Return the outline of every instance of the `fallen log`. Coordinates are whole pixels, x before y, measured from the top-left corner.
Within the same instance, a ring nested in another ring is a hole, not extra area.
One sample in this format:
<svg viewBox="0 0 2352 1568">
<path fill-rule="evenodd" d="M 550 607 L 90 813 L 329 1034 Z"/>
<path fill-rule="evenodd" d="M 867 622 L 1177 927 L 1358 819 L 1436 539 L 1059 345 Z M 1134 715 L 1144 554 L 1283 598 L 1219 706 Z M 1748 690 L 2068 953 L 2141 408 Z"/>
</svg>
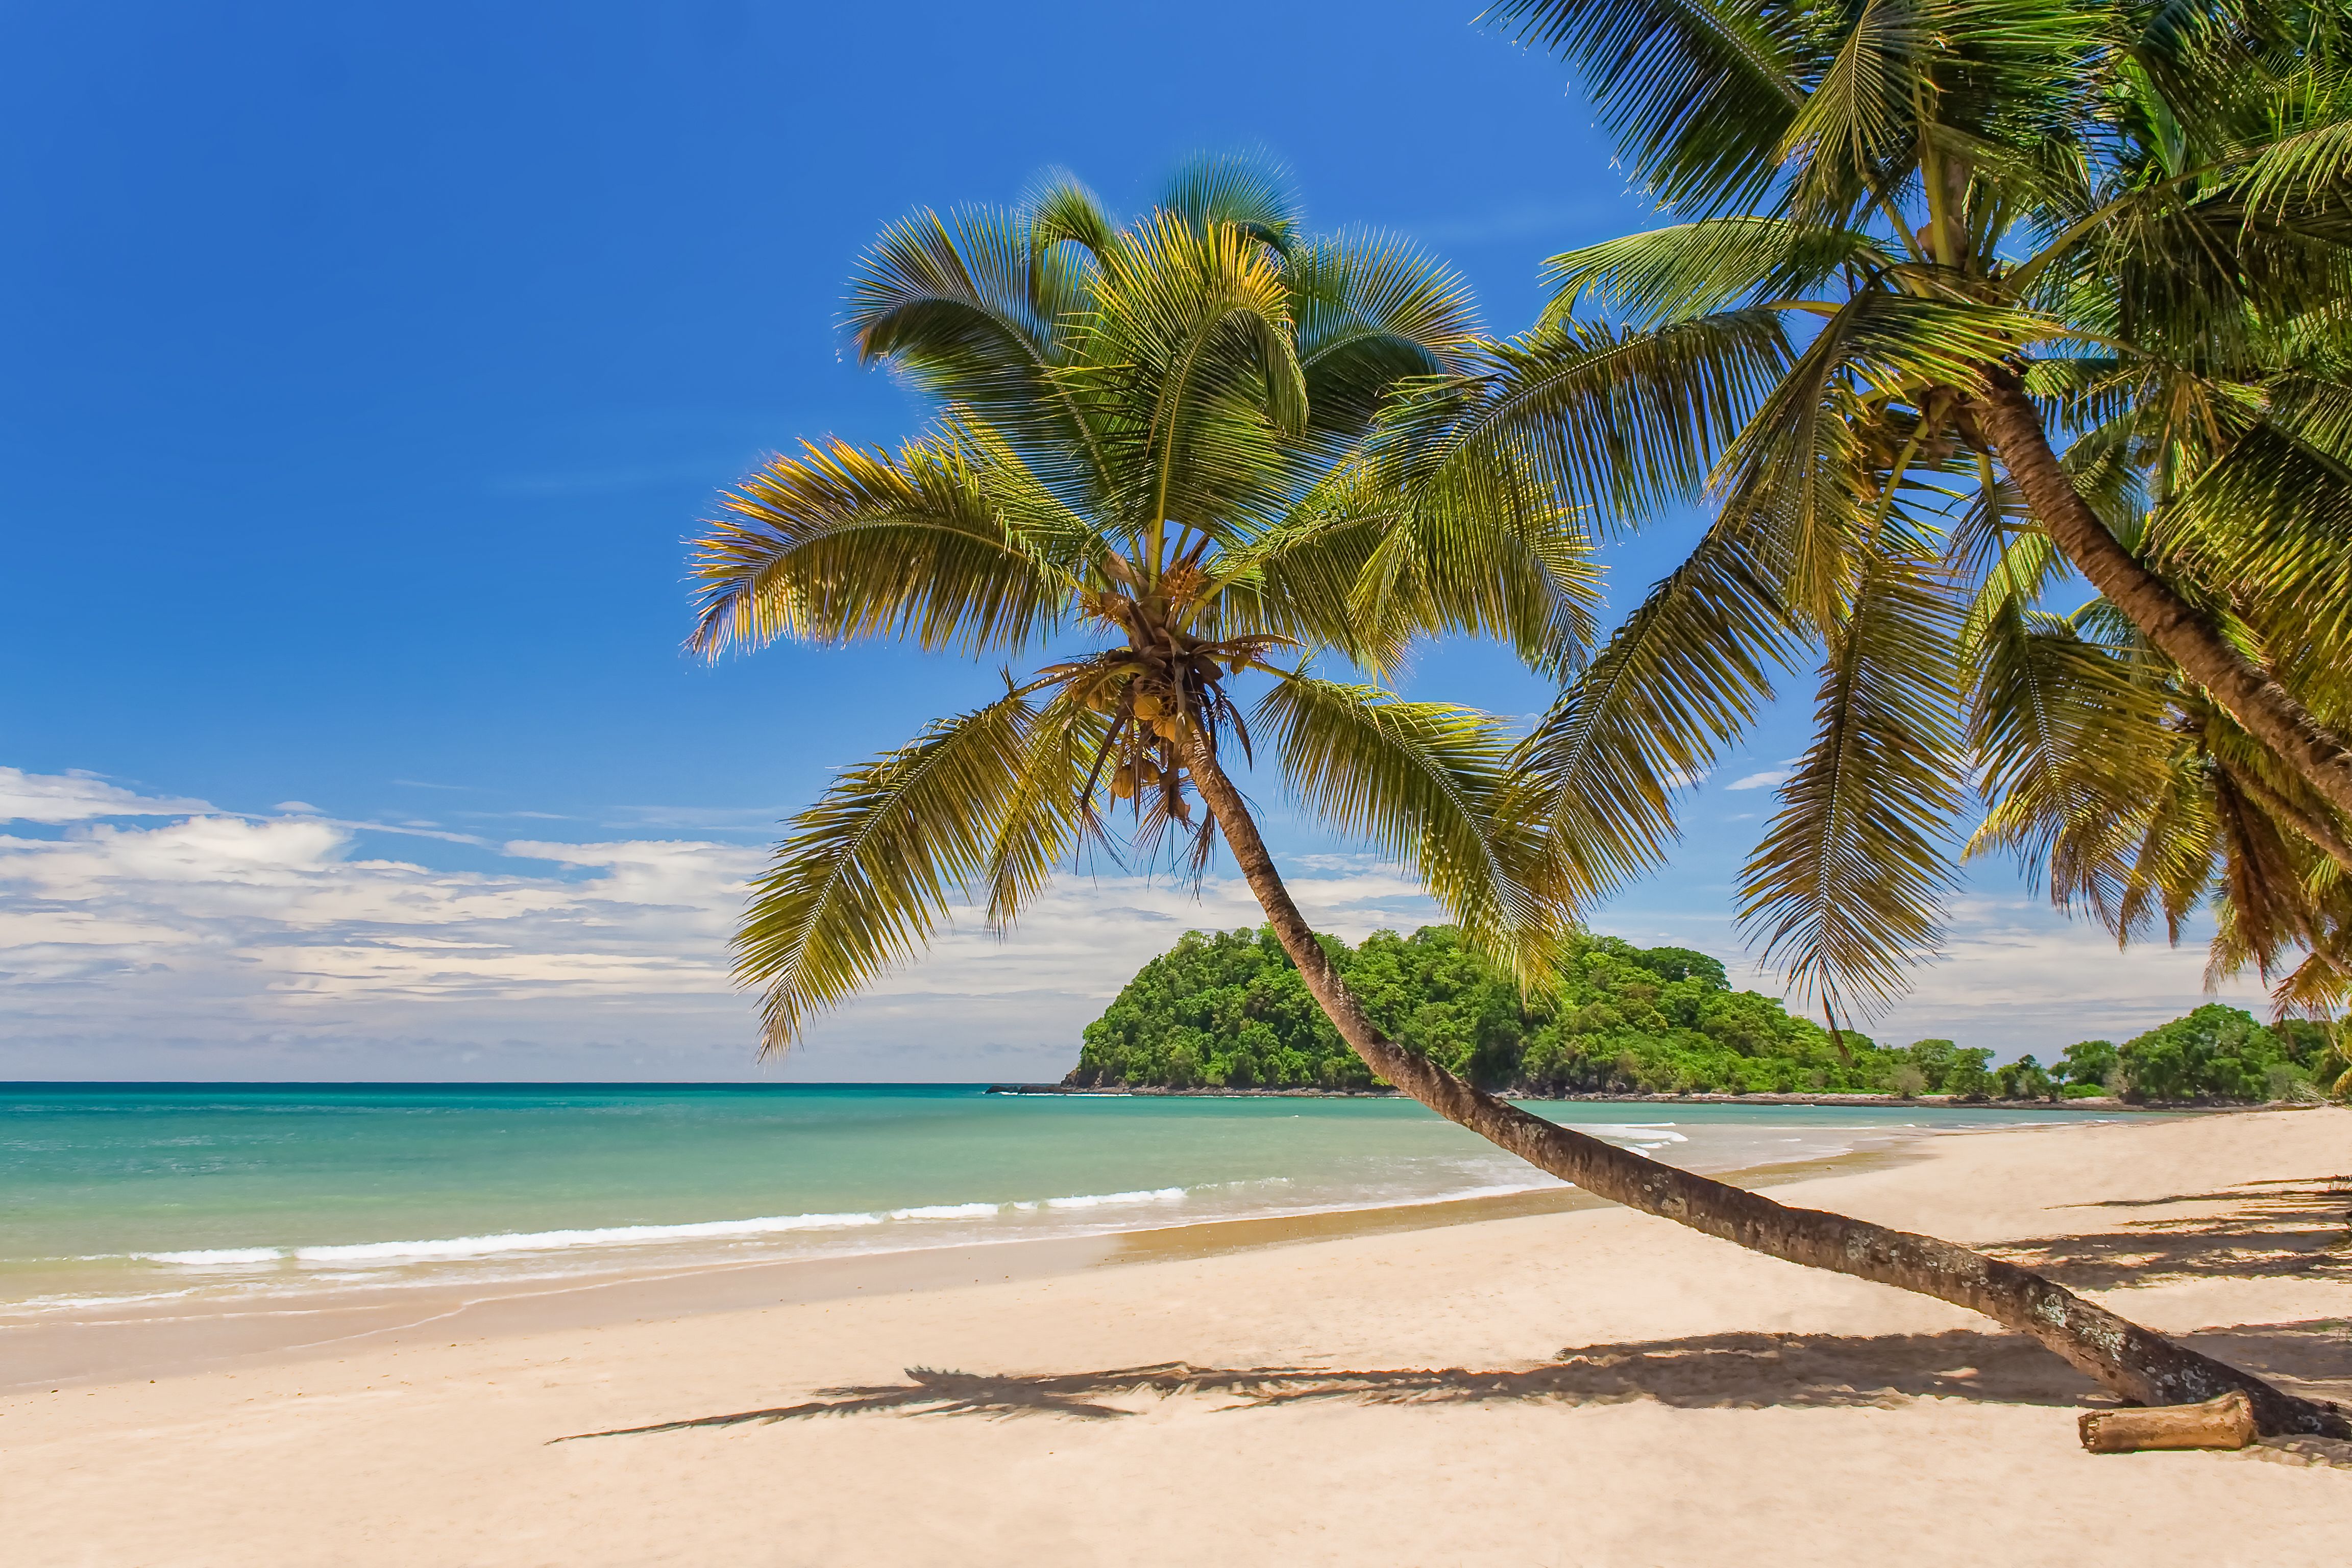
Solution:
<svg viewBox="0 0 2352 1568">
<path fill-rule="evenodd" d="M 2128 1408 L 2084 1413 L 2078 1423 L 2082 1446 L 2092 1453 L 2116 1453 L 2160 1449 L 2241 1449 L 2252 1443 L 2258 1435 L 2251 1401 L 2243 1390 L 2234 1390 L 2202 1403 L 2168 1406 Z"/>
</svg>

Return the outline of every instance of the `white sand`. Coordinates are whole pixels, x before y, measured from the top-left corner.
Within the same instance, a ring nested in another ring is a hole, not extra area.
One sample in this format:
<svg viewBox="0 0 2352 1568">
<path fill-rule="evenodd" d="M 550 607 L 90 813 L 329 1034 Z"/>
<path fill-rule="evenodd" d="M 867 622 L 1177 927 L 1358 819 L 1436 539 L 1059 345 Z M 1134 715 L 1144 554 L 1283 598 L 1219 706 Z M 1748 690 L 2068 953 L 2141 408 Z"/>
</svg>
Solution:
<svg viewBox="0 0 2352 1568">
<path fill-rule="evenodd" d="M 1837 1563 L 2313 1564 L 2352 1561 L 2352 1470 L 2203 1453 L 2087 1457 L 2074 1434 L 2088 1385 L 2053 1357 L 1940 1303 L 1752 1256 L 1652 1218 L 1613 1210 L 1549 1215 L 847 1300 L 432 1342 L 412 1332 L 346 1354 L 0 1399 L 0 1560 L 12 1564 L 1275 1563 L 1573 1565 Z M 2198 1342 L 2334 1397 L 2352 1397 L 2352 1262 L 2344 1246 L 2345 1195 L 2326 1189 L 2352 1167 L 2352 1111 L 2330 1110 L 1938 1138 L 1924 1162 L 1778 1188 L 1774 1195 L 1981 1244 L 2075 1236 L 2061 1249 L 2116 1309 L 2167 1331 L 2267 1324 Z M 1041 1376 L 1181 1361 L 1200 1368 L 1540 1370 L 1562 1349 L 1747 1333 L 1815 1337 L 1704 1345 L 1501 1383 L 1476 1399 L 1442 1379 L 1390 1381 L 1391 1402 L 1329 1394 L 1265 1406 L 1228 1392 L 1075 1394 L 1132 1415 L 866 1414 L 549 1444 L 567 1434 L 803 1402 L 835 1385 L 901 1386 L 910 1364 Z M 1588 1398 L 1532 1397 L 1548 1378 Z"/>
</svg>

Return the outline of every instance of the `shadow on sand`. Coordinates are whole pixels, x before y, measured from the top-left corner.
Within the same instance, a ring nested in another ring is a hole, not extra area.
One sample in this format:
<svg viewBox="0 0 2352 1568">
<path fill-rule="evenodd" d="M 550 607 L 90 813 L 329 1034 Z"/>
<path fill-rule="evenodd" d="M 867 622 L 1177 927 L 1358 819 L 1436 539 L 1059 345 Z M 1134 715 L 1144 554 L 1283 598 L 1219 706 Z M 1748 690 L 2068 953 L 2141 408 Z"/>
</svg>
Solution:
<svg viewBox="0 0 2352 1568">
<path fill-rule="evenodd" d="M 905 1383 L 828 1388 L 802 1403 L 574 1435 L 556 1442 L 869 1413 L 1002 1417 L 1042 1413 L 1104 1422 L 1141 1413 L 1107 1401 L 1181 1395 L 1223 1396 L 1232 1410 L 1339 1400 L 1368 1404 L 1619 1403 L 1645 1399 L 1685 1408 L 1893 1406 L 1923 1396 L 2059 1407 L 2109 1403 L 2092 1382 L 2031 1340 L 2006 1332 L 1959 1331 L 1868 1337 L 1749 1332 L 1570 1347 L 1552 1363 L 1520 1370 L 1416 1369 L 1355 1371 L 1311 1367 L 1204 1368 L 1179 1363 L 1075 1373 L 986 1374 L 910 1367 Z M 2352 1269 L 2346 1222 L 2352 1179 L 2336 1176 L 2249 1184 L 2231 1190 L 2084 1205 L 2116 1210 L 2228 1205 L 2220 1214 L 2129 1220 L 2110 1233 L 2033 1238 L 1986 1249 L 2093 1290 L 2170 1278 L 2347 1277 Z M 2179 1337 L 2200 1351 L 2314 1398 L 2352 1400 L 2352 1334 L 2340 1321 L 2218 1328 Z M 2321 1439 L 2264 1439 L 2271 1458 L 2352 1468 L 2352 1443 Z"/>
<path fill-rule="evenodd" d="M 1576 1347 L 1562 1352 L 1556 1363 L 1523 1370 L 1434 1369 L 1354 1371 L 1304 1367 L 1203 1368 L 1178 1363 L 1079 1373 L 983 1374 L 910 1367 L 905 1383 L 823 1389 L 809 1402 L 577 1435 L 563 1441 L 868 1413 L 1001 1417 L 1039 1413 L 1108 1421 L 1140 1413 L 1104 1401 L 1139 1395 L 1225 1395 L 1232 1408 L 1260 1408 L 1333 1399 L 1371 1404 L 1468 1404 L 1548 1401 L 1586 1405 L 1649 1399 L 1689 1408 L 1893 1406 L 1922 1395 L 2060 1407 L 2104 1403 L 2091 1382 L 2031 1340 L 2003 1333 L 1957 1331 L 1937 1334 L 1864 1337 L 1740 1333 Z M 2340 1322 L 2237 1327 L 2186 1337 L 2200 1349 L 2321 1396 L 2340 1397 L 2352 1388 L 2352 1343 Z"/>
<path fill-rule="evenodd" d="M 2021 1240 L 1984 1250 L 2037 1270 L 2071 1288 L 2095 1289 L 2173 1279 L 2308 1277 L 2352 1280 L 2352 1230 L 2347 1230 L 2347 1210 L 2352 1210 L 2352 1178 L 2335 1176 L 2247 1184 L 2231 1190 L 2081 1205 L 2087 1209 L 2128 1210 L 2189 1205 L 2229 1205 L 2226 1213 L 2126 1220 L 2118 1230 Z"/>
</svg>

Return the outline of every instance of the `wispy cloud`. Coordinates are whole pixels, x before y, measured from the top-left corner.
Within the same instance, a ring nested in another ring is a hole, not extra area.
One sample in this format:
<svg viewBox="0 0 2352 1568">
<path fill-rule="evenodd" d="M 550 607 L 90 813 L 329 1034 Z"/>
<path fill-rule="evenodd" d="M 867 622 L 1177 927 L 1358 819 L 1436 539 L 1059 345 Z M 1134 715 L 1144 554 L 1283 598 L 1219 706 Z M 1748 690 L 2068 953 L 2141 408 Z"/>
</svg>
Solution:
<svg viewBox="0 0 2352 1568">
<path fill-rule="evenodd" d="M 37 1042 L 123 1043 L 164 1038 L 236 1045 L 293 1032 L 463 1039 L 484 1031 L 558 1038 L 632 1014 L 668 1034 L 675 1014 L 740 1014 L 728 977 L 724 937 L 755 856 L 729 847 L 698 843 L 507 847 L 515 870 L 462 873 L 358 854 L 354 826 L 310 816 L 262 819 L 205 815 L 151 827 L 99 823 L 56 840 L 0 836 L 0 1077 L 45 1066 L 15 1055 Z M 567 879 L 557 866 L 593 873 Z M 383 1063 L 380 1076 L 410 1076 Z"/>
<path fill-rule="evenodd" d="M 1747 774 L 1724 786 L 1728 791 L 1742 791 L 1776 786 L 1784 783 L 1793 775 L 1793 766 L 1784 765 Z"/>
<path fill-rule="evenodd" d="M 712 832 L 770 832 L 795 813 L 796 807 L 788 804 L 747 807 L 719 807 L 684 805 L 634 805 L 616 807 L 602 826 L 628 832 L 653 829 Z"/>
<path fill-rule="evenodd" d="M 316 819 L 329 826 L 357 832 L 375 832 L 480 847 L 486 846 L 490 842 L 482 836 L 443 829 L 431 823 L 415 821 L 395 823 L 362 819 L 346 819 L 320 816 Z"/>
<path fill-rule="evenodd" d="M 0 767 L 0 820 L 57 825 L 119 817 L 150 817 L 208 812 L 214 808 L 200 799 L 144 796 L 110 782 L 102 775 L 76 769 L 62 774 L 31 774 L 12 767 Z"/>
</svg>

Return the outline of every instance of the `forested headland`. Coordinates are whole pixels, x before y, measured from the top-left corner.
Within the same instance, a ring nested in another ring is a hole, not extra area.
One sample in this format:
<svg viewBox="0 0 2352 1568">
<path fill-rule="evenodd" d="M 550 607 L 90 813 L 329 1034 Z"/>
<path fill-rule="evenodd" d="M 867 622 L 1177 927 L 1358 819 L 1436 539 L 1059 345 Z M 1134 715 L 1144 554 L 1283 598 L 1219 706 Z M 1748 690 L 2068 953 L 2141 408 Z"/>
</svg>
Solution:
<svg viewBox="0 0 2352 1568">
<path fill-rule="evenodd" d="M 1688 948 L 1638 948 L 1612 937 L 1574 937 L 1553 990 L 1528 996 L 1444 925 L 1404 935 L 1380 931 L 1355 948 L 1325 937 L 1325 945 L 1379 1026 L 1400 1043 L 1490 1089 L 1529 1095 L 1594 1093 L 1849 1093 L 2053 1100 L 2118 1095 L 2129 1101 L 2294 1099 L 2331 1086 L 2341 1067 L 2321 1026 L 2295 1021 L 2265 1026 L 2240 1009 L 2211 1004 L 2122 1044 L 2091 1039 L 1996 1067 L 1990 1051 L 1930 1038 L 1891 1048 L 1855 1030 L 1831 1031 L 1762 994 L 1732 989 L 1721 962 Z M 1270 931 L 1187 932 L 1171 950 L 1150 961 L 1087 1030 L 1070 1087 L 1371 1089 L 1373 1079 L 1325 1018 Z"/>
</svg>

